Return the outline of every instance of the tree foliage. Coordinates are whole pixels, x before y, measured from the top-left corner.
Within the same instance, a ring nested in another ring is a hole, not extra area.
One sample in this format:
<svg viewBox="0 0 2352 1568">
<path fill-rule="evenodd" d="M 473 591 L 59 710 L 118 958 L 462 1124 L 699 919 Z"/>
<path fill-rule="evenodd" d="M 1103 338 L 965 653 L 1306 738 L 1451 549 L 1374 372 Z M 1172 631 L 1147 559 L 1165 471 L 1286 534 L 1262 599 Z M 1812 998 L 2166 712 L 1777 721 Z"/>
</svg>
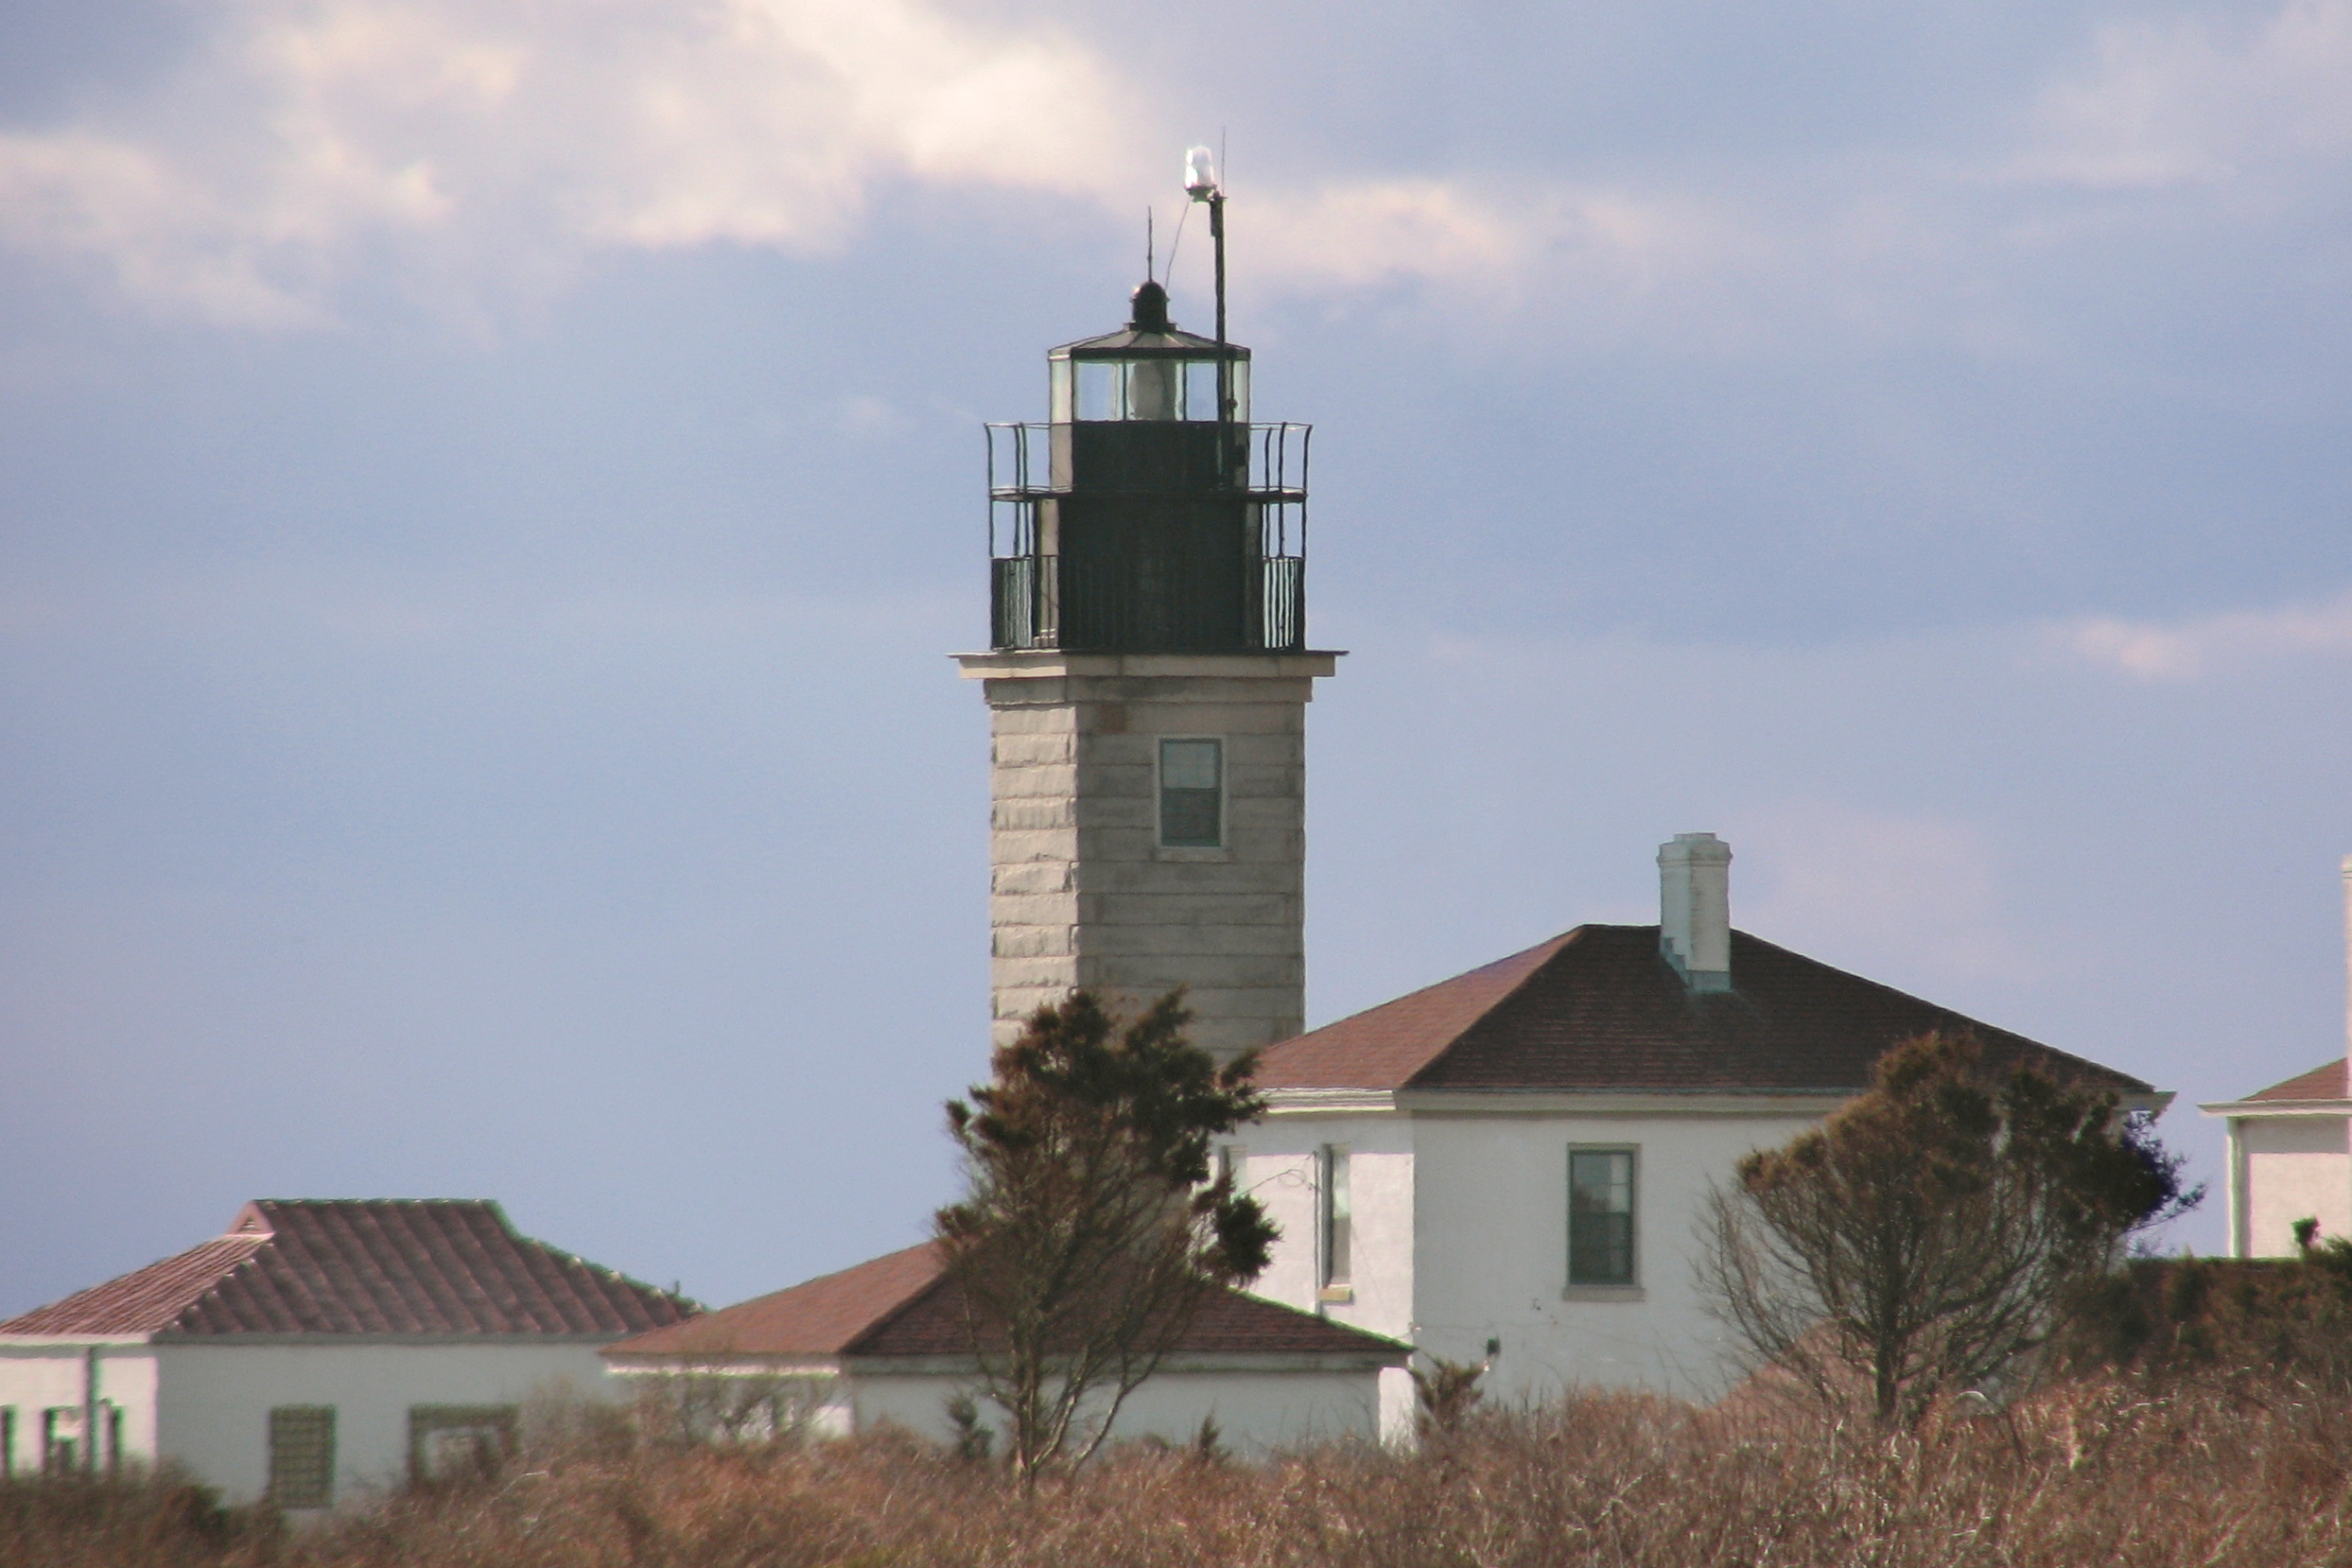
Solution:
<svg viewBox="0 0 2352 1568">
<path fill-rule="evenodd" d="M 967 1194 L 936 1213 L 935 1233 L 966 1303 L 981 1391 L 1004 1413 L 1009 1462 L 1026 1479 L 1059 1460 L 1080 1463 L 1102 1444 L 1122 1403 L 1179 1341 L 1203 1301 L 1263 1272 L 1278 1232 L 1258 1203 L 1211 1173 L 1211 1141 L 1263 1111 L 1249 1055 L 1222 1068 L 1184 1034 L 1191 1016 L 1174 992 L 1131 1019 L 1118 1019 L 1083 990 L 1032 1016 L 1019 1037 L 994 1053 L 991 1081 L 947 1106 L 950 1132 L 965 1157 Z"/>
<path fill-rule="evenodd" d="M 1929 1034 L 1895 1046 L 1877 1064 L 1873 1089 L 1785 1146 L 1745 1156 L 1731 1185 L 1715 1190 L 1706 1212 L 1700 1282 L 1753 1365 L 1774 1367 L 1835 1407 L 1860 1403 L 1882 1425 L 1911 1424 L 1942 1394 L 1995 1385 L 2047 1341 L 2088 1284 L 2116 1267 L 2130 1238 L 2194 1206 L 2203 1190 L 2183 1191 L 2179 1158 L 2163 1150 L 2144 1114 L 2119 1114 L 2114 1094 L 2066 1085 L 2026 1064 L 1989 1073 L 1973 1040 Z"/>
</svg>

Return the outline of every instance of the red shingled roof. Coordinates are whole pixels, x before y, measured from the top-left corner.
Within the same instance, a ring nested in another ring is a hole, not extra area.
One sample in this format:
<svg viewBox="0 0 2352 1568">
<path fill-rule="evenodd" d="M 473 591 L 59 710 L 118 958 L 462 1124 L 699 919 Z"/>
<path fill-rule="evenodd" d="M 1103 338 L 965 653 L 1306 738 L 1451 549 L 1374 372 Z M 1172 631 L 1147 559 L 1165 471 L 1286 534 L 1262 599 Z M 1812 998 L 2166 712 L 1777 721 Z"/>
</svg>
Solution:
<svg viewBox="0 0 2352 1568">
<path fill-rule="evenodd" d="M 935 1246 L 926 1244 L 605 1348 L 607 1357 L 723 1358 L 740 1356 L 822 1357 L 955 1355 L 969 1350 L 961 1293 L 943 1275 Z M 1401 1364 L 1407 1348 L 1390 1340 L 1234 1290 L 1205 1304 L 1177 1348 L 1179 1353 L 1285 1353 L 1367 1355 Z"/>
<path fill-rule="evenodd" d="M 298 1334 L 617 1337 L 680 1321 L 695 1310 L 691 1303 L 515 1233 L 497 1203 L 476 1200 L 258 1200 L 240 1211 L 228 1235 L 0 1324 L 0 1334 L 149 1334 L 159 1338 Z"/>
<path fill-rule="evenodd" d="M 2341 1057 L 2245 1097 L 2250 1101 L 2341 1101 L 2352 1096 L 2347 1088 L 2347 1060 Z"/>
<path fill-rule="evenodd" d="M 607 1354 L 696 1356 L 740 1354 L 822 1356 L 846 1352 L 864 1334 L 938 1281 L 939 1266 L 932 1245 L 925 1244 L 683 1322 L 644 1333 L 608 1348 Z"/>
<path fill-rule="evenodd" d="M 1994 1060 L 2029 1059 L 2081 1081 L 2125 1093 L 2150 1092 L 2148 1084 L 1734 931 L 1732 934 L 1732 991 L 1693 993 L 1659 951 L 1658 927 L 1586 925 L 1518 954 L 1277 1045 L 1263 1054 L 1257 1082 L 1268 1089 L 1853 1091 L 1868 1086 L 1873 1062 L 1890 1044 L 1930 1031 L 1971 1033 Z"/>
</svg>

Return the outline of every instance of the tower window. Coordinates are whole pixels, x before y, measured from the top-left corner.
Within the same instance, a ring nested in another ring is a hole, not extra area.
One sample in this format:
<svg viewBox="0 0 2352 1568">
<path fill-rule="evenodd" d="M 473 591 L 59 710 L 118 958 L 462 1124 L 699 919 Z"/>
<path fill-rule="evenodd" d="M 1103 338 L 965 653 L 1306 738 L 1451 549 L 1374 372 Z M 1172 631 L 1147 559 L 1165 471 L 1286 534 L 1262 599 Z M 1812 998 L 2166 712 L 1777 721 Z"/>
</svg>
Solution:
<svg viewBox="0 0 2352 1568">
<path fill-rule="evenodd" d="M 1222 741 L 1214 739 L 1172 739 L 1159 741 L 1159 844 L 1169 847 L 1222 847 L 1223 842 Z"/>
<path fill-rule="evenodd" d="M 1632 1285 L 1635 1281 L 1634 1233 L 1634 1153 L 1629 1149 L 1571 1149 L 1569 1157 L 1569 1285 Z"/>
</svg>

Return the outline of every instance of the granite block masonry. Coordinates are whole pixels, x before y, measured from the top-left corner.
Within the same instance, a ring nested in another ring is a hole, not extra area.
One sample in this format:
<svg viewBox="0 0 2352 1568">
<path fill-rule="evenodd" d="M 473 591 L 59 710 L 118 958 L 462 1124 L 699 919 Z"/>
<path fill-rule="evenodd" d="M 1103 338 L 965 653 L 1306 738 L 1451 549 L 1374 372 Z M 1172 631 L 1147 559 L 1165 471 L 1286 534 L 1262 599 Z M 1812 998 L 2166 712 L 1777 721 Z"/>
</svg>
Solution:
<svg viewBox="0 0 2352 1568">
<path fill-rule="evenodd" d="M 1037 649 L 959 655 L 965 677 L 981 681 L 991 713 L 991 979 L 994 1042 L 1010 1041 L 1033 1011 L 1082 987 L 1130 1009 L 1181 985 L 1195 1016 L 1192 1037 L 1222 1061 L 1301 1033 L 1304 1026 L 1304 715 L 1315 679 L 1334 673 L 1336 653 L 1096 653 Z M 1175 843 L 1163 818 L 1162 740 L 1216 740 L 1218 816 L 1214 844 Z"/>
</svg>

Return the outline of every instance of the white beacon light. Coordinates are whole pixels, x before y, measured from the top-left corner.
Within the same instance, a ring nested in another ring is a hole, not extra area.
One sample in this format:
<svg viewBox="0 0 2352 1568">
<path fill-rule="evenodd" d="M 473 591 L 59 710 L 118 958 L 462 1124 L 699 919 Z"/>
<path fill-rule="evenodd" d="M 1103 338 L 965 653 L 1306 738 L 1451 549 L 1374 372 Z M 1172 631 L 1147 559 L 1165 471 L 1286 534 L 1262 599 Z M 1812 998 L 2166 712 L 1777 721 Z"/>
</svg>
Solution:
<svg viewBox="0 0 2352 1568">
<path fill-rule="evenodd" d="M 1185 165 L 1185 188 L 1195 200 L 1205 200 L 1217 192 L 1217 184 L 1212 166 L 1212 153 L 1206 146 L 1195 146 L 1187 151 Z"/>
</svg>

